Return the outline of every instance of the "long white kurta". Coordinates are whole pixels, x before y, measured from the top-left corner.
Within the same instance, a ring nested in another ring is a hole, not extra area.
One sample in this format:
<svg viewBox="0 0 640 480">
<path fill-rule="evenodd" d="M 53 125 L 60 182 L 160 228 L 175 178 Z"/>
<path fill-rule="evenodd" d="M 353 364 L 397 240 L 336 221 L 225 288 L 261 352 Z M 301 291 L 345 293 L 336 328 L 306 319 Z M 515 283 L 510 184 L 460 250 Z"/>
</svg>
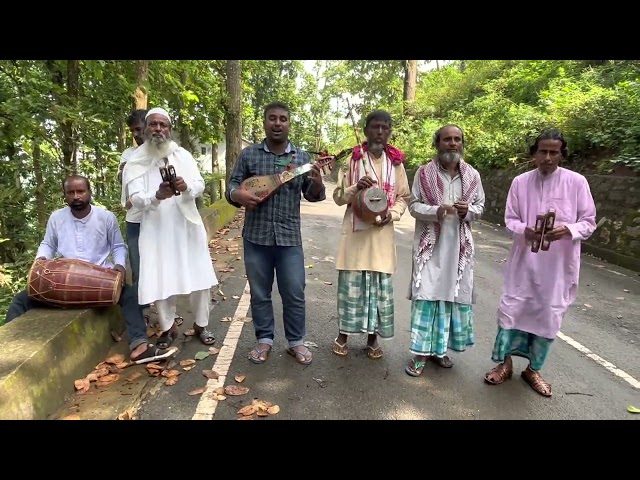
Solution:
<svg viewBox="0 0 640 480">
<path fill-rule="evenodd" d="M 421 195 L 419 174 L 419 170 L 415 175 L 412 188 L 409 212 L 416 219 L 412 251 L 413 263 L 411 278 L 408 295 L 409 300 L 445 301 L 463 304 L 475 303 L 473 292 L 473 266 L 475 254 L 466 266 L 461 279 L 458 297 L 454 296 L 457 276 L 459 252 L 460 253 L 459 216 L 448 214 L 441 226 L 440 234 L 434 248 L 432 256 L 425 264 L 421 272 L 422 280 L 419 287 L 415 287 L 414 272 L 417 267 L 415 256 L 418 251 L 421 233 L 425 222 L 437 222 L 437 206 L 428 205 Z M 445 169 L 439 168 L 439 174 L 442 179 L 444 187 L 444 202 L 451 205 L 462 196 L 462 183 L 460 175 L 456 174 L 453 179 Z M 485 194 L 480 180 L 475 198 L 470 202 L 465 220 L 471 222 L 480 218 L 484 211 Z"/>
<path fill-rule="evenodd" d="M 177 176 L 184 178 L 188 188 L 179 197 L 174 196 L 161 201 L 155 200 L 155 194 L 162 182 L 159 167 L 164 165 L 164 160 L 155 160 L 144 174 L 128 182 L 128 190 L 132 196 L 132 203 L 143 212 L 139 241 L 140 259 L 139 304 L 147 304 L 173 296 L 208 289 L 218 283 L 209 252 L 206 231 L 202 221 L 192 213 L 189 219 L 184 215 L 195 211 L 195 199 L 204 189 L 204 181 L 192 156 L 185 149 L 179 148 L 169 156 L 169 163 L 175 166 Z M 187 205 L 190 201 L 194 205 Z"/>
</svg>

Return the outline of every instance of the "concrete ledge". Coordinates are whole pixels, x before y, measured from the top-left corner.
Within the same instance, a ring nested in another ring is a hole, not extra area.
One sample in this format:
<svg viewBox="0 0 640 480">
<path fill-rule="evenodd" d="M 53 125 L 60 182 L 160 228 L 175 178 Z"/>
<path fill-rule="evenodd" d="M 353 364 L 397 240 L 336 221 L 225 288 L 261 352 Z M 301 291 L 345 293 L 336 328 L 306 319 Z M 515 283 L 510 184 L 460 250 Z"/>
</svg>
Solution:
<svg viewBox="0 0 640 480">
<path fill-rule="evenodd" d="M 44 419 L 64 402 L 67 395 L 73 393 L 75 380 L 85 377 L 104 358 L 113 343 L 110 330 L 122 331 L 122 319 L 119 306 L 98 309 L 76 309 L 70 310 L 34 309 L 0 328 L 0 420 L 11 419 Z"/>
<path fill-rule="evenodd" d="M 208 240 L 211 240 L 217 231 L 225 226 L 233 219 L 236 214 L 238 209 L 226 201 L 226 199 L 222 199 L 217 201 L 209 207 L 201 209 L 200 213 L 207 232 L 207 236 Z"/>
<path fill-rule="evenodd" d="M 44 419 L 63 404 L 67 396 L 74 392 L 74 381 L 85 377 L 99 362 L 103 361 L 113 344 L 111 330 L 122 332 L 124 328 L 119 305 L 110 308 L 65 310 L 55 309 L 34 309 L 0 328 L 0 419 Z M 237 209 L 223 199 L 200 211 L 209 240 L 235 216 Z"/>
</svg>

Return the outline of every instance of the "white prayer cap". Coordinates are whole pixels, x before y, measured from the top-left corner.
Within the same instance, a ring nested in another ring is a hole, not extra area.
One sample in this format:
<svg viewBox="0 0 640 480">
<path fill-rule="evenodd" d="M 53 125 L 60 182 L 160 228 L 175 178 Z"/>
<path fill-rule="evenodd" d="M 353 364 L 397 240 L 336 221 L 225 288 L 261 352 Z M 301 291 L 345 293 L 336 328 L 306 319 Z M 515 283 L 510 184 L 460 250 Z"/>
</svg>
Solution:
<svg viewBox="0 0 640 480">
<path fill-rule="evenodd" d="M 171 119 L 168 113 L 165 109 L 157 107 L 156 107 L 149 110 L 145 117 L 145 121 L 150 115 L 155 114 L 159 114 L 165 117 L 166 117 L 169 122 L 170 125 L 171 123 Z"/>
</svg>

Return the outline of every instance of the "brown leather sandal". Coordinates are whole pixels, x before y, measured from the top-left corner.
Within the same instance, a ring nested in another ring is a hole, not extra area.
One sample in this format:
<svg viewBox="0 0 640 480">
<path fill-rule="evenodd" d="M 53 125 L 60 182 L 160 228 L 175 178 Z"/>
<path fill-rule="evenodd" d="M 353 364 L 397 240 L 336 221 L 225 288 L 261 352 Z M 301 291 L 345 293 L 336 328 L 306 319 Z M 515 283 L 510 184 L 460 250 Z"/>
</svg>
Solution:
<svg viewBox="0 0 640 480">
<path fill-rule="evenodd" d="M 340 345 L 337 340 L 337 338 L 335 338 L 333 343 L 332 352 L 337 355 L 340 356 L 344 356 L 348 355 L 349 350 L 346 340 L 344 344 Z"/>
<path fill-rule="evenodd" d="M 548 397 L 552 397 L 551 385 L 546 381 L 542 377 L 539 372 L 531 370 L 528 366 L 521 374 L 522 378 L 538 393 L 543 396 Z"/>
<path fill-rule="evenodd" d="M 508 368 L 505 363 L 501 363 L 495 367 L 485 374 L 484 378 L 486 382 L 493 385 L 497 385 L 502 383 L 506 380 L 511 378 L 513 373 L 513 368 Z"/>
<path fill-rule="evenodd" d="M 370 359 L 374 360 L 379 359 L 383 357 L 383 352 L 380 346 L 374 347 L 370 345 L 367 345 L 367 351 L 366 349 L 367 357 Z"/>
</svg>

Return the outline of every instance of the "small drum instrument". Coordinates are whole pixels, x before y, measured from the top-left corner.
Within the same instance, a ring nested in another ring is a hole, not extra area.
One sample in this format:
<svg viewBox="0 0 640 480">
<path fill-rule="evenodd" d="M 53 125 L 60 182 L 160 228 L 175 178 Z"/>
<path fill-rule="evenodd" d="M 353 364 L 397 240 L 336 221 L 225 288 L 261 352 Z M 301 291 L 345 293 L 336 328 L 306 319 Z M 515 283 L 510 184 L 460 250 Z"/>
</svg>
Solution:
<svg viewBox="0 0 640 480">
<path fill-rule="evenodd" d="M 375 187 L 371 187 L 358 191 L 352 203 L 353 214 L 362 221 L 368 224 L 372 224 L 381 221 L 387 216 L 388 210 L 388 201 L 385 193 L 382 189 Z"/>
<path fill-rule="evenodd" d="M 124 281 L 122 273 L 116 270 L 100 266 L 78 259 L 59 258 L 50 260 L 36 260 L 32 265 L 28 278 L 28 294 L 31 299 L 53 306 L 65 308 L 89 308 L 109 306 L 118 304 Z"/>
</svg>

